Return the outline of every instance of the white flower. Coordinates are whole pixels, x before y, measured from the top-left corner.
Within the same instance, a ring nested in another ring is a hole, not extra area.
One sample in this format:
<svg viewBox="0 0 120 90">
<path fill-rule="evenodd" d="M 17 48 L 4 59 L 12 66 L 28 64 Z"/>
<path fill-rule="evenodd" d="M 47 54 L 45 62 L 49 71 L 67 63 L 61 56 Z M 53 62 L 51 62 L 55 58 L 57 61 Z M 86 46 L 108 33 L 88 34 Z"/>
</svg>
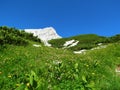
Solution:
<svg viewBox="0 0 120 90">
<path fill-rule="evenodd" d="M 55 60 L 57 61 L 53 61 L 53 64 L 57 65 L 62 63 L 62 61 Z"/>
</svg>

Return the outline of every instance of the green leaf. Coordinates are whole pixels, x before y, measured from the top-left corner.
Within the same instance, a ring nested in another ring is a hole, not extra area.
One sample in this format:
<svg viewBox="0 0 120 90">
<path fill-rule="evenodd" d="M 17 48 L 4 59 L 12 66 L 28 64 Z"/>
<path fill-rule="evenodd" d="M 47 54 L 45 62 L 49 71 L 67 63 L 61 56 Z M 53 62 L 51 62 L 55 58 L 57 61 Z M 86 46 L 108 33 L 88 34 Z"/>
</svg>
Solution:
<svg viewBox="0 0 120 90">
<path fill-rule="evenodd" d="M 33 87 L 33 77 L 34 76 L 30 75 L 30 83 Z"/>
<path fill-rule="evenodd" d="M 94 81 L 91 81 L 90 83 L 86 85 L 86 87 L 93 88 L 95 85 Z"/>
<path fill-rule="evenodd" d="M 86 84 L 87 81 L 85 76 L 83 74 L 82 79 Z"/>
<path fill-rule="evenodd" d="M 75 69 L 79 68 L 78 67 L 78 63 L 75 64 Z"/>
<path fill-rule="evenodd" d="M 25 90 L 29 90 L 26 86 Z"/>
<path fill-rule="evenodd" d="M 14 90 L 24 90 L 25 89 L 25 85 L 23 85 L 25 84 L 21 85 Z M 27 89 L 26 88 L 26 90 L 27 90 Z"/>
<path fill-rule="evenodd" d="M 83 87 L 79 90 L 85 90 L 85 88 Z"/>
</svg>

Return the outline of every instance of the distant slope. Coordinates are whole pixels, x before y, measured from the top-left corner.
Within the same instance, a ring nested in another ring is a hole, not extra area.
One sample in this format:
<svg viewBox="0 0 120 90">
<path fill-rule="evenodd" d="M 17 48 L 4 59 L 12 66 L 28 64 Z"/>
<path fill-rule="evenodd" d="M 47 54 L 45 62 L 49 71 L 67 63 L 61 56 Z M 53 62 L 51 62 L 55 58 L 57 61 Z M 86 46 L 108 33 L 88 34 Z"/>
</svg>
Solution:
<svg viewBox="0 0 120 90">
<path fill-rule="evenodd" d="M 102 36 L 100 36 L 93 34 L 86 34 L 84 35 L 80 35 L 67 38 L 57 39 L 55 39 L 48 42 L 54 47 L 59 48 L 64 48 L 64 44 L 69 41 L 74 40 L 76 40 L 74 42 L 78 41 L 78 43 L 74 46 L 68 48 L 71 50 L 78 50 L 85 49 L 89 49 L 96 46 L 100 43 L 106 43 L 107 38 Z"/>
<path fill-rule="evenodd" d="M 49 43 L 53 46 L 51 47 L 60 48 L 66 48 L 73 51 L 84 49 L 89 49 L 99 46 L 101 44 L 105 44 L 119 42 L 120 40 L 120 34 L 114 35 L 116 36 L 109 37 L 99 36 L 95 34 L 82 34 L 84 35 L 80 35 L 71 37 L 58 39 L 50 40 Z"/>
</svg>

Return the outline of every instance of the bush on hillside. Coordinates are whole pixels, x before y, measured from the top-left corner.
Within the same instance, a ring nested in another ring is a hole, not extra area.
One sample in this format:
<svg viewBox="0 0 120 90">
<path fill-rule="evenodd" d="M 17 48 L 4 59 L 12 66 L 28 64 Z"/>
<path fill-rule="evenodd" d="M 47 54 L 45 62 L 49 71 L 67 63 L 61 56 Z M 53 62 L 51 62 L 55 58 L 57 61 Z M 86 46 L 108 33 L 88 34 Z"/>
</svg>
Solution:
<svg viewBox="0 0 120 90">
<path fill-rule="evenodd" d="M 24 32 L 26 31 L 15 29 L 17 28 L 10 28 L 6 26 L 1 26 L 0 29 L 0 45 L 7 44 L 22 45 L 26 45 L 30 42 L 28 42 L 29 40 L 37 42 L 40 42 L 41 44 L 41 40 L 39 39 L 35 36 L 32 35 L 34 34 L 28 33 Z"/>
<path fill-rule="evenodd" d="M 117 35 L 110 37 L 110 40 L 112 43 L 120 41 L 120 34 L 117 34 Z"/>
<path fill-rule="evenodd" d="M 52 46 L 53 47 L 58 48 L 62 48 L 64 43 L 70 39 L 67 38 L 63 38 L 65 39 L 55 39 L 48 41 Z"/>
<path fill-rule="evenodd" d="M 78 51 L 84 49 L 89 49 L 93 48 L 97 46 L 96 44 L 89 44 L 85 43 L 87 44 L 80 44 L 76 46 L 69 48 L 67 49 L 74 51 Z"/>
</svg>

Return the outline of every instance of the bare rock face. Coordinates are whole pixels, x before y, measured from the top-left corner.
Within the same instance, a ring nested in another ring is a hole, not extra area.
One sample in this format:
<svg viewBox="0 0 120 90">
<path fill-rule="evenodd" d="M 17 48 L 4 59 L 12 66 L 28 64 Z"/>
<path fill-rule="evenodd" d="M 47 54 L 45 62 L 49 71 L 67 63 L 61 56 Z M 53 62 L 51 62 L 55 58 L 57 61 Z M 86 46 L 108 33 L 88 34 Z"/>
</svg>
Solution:
<svg viewBox="0 0 120 90">
<path fill-rule="evenodd" d="M 61 38 L 63 38 L 57 34 L 55 29 L 52 27 L 46 27 L 48 28 L 38 29 L 24 29 L 25 31 L 29 33 L 33 33 L 34 36 L 38 36 L 38 38 L 39 38 L 43 41 L 46 46 L 51 46 L 48 42 L 48 40 L 56 39 Z"/>
</svg>

